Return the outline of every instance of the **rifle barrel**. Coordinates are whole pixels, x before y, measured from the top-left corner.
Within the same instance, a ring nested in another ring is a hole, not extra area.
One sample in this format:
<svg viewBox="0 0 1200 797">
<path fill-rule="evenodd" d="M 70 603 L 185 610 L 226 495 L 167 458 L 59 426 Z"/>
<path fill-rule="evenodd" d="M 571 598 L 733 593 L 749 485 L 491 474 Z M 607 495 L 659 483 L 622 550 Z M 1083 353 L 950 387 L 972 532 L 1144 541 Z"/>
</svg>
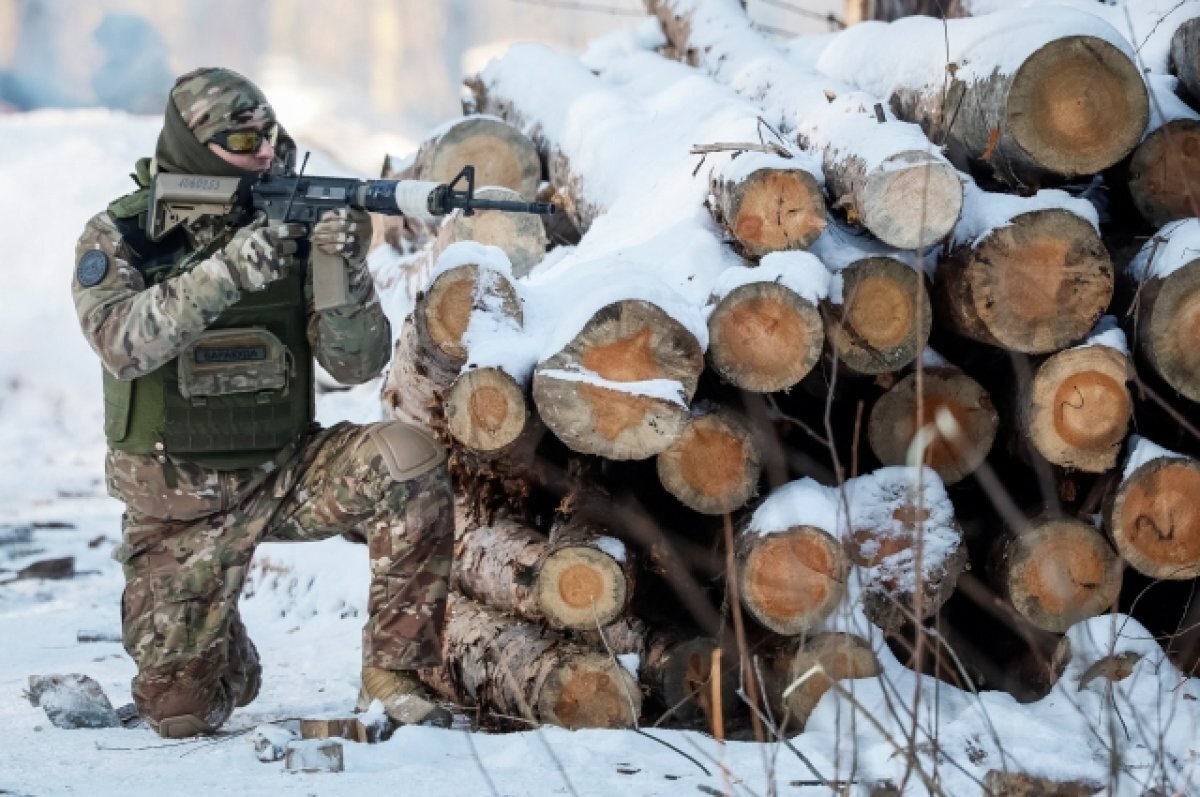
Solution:
<svg viewBox="0 0 1200 797">
<path fill-rule="evenodd" d="M 539 202 L 529 203 L 499 200 L 478 199 L 474 198 L 469 201 L 469 208 L 473 210 L 499 210 L 513 212 L 540 214 L 555 214 L 558 209 L 553 203 Z"/>
</svg>

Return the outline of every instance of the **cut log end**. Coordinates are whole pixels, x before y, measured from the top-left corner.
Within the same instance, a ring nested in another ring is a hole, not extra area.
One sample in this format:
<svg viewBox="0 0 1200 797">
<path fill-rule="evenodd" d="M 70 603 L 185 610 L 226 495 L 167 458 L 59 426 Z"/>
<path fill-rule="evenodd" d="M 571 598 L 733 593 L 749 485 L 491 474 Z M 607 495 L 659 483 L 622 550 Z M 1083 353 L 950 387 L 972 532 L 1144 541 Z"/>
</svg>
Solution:
<svg viewBox="0 0 1200 797">
<path fill-rule="evenodd" d="M 844 594 L 847 564 L 841 545 L 826 531 L 812 526 L 797 526 L 782 532 L 766 535 L 746 543 L 748 550 L 741 560 L 739 580 L 743 603 L 751 614 L 767 628 L 781 634 L 794 635 L 808 630 L 831 613 Z"/>
<path fill-rule="evenodd" d="M 1158 458 L 1140 466 L 1122 483 L 1113 501 L 1108 527 L 1122 557 L 1140 572 L 1153 578 L 1179 580 L 1200 577 L 1200 503 L 1195 499 L 1200 493 L 1200 462 L 1183 458 Z"/>
<path fill-rule="evenodd" d="M 1200 348 L 1195 344 L 1200 338 L 1200 259 L 1174 271 L 1155 288 L 1153 303 L 1148 309 L 1149 323 L 1145 325 L 1139 343 L 1143 347 L 1156 371 L 1171 387 L 1190 400 L 1200 402 Z"/>
<path fill-rule="evenodd" d="M 537 714 L 544 720 L 568 729 L 595 728 L 632 728 L 641 712 L 641 693 L 635 681 L 625 669 L 602 653 L 582 653 L 572 656 L 549 673 L 538 694 Z"/>
<path fill-rule="evenodd" d="M 789 388 L 810 372 L 818 360 L 824 341 L 824 334 L 820 314 L 813 305 L 786 287 L 774 282 L 745 284 L 730 292 L 716 307 L 709 319 L 710 355 L 713 367 L 723 379 L 741 388 L 756 392 L 772 392 Z"/>
<path fill-rule="evenodd" d="M 545 256 L 548 240 L 545 226 L 537 214 L 509 213 L 497 210 L 480 210 L 469 216 L 458 214 L 445 221 L 439 233 L 439 247 L 444 248 L 459 241 L 471 241 L 500 248 L 510 260 L 514 277 L 526 276 Z M 505 201 L 523 201 L 527 199 L 518 192 L 504 187 L 490 186 L 476 190 L 476 196 L 482 199 Z"/>
<path fill-rule="evenodd" d="M 657 471 L 664 488 L 692 510 L 715 515 L 733 511 L 744 505 L 755 492 L 761 470 L 761 454 L 748 428 L 728 412 L 714 412 L 692 418 L 677 440 L 656 459 Z"/>
<path fill-rule="evenodd" d="M 911 448 L 920 433 L 923 452 L 920 456 L 921 463 L 933 468 L 946 485 L 957 483 L 975 470 L 984 461 L 994 442 L 1000 419 L 990 396 L 979 383 L 956 369 L 932 369 L 924 372 L 923 405 L 917 406 L 916 374 L 907 375 L 875 403 L 868 420 L 868 442 L 883 465 L 908 465 Z"/>
<path fill-rule="evenodd" d="M 1157 228 L 1171 221 L 1200 216 L 1200 121 L 1192 119 L 1177 119 L 1169 121 L 1148 135 L 1134 152 L 1129 165 L 1129 187 L 1134 204 L 1141 215 Z"/>
<path fill-rule="evenodd" d="M 1015 142 L 1036 162 L 1049 171 L 1068 177 L 1091 175 L 1117 163 L 1138 144 L 1149 120 L 1149 99 L 1143 78 L 1130 58 L 1110 43 L 1090 36 L 1068 36 L 1051 41 L 1026 60 L 1014 75 L 1007 102 L 1007 119 Z"/>
<path fill-rule="evenodd" d="M 1113 604 L 1120 590 L 1122 562 L 1103 536 L 1087 524 L 1069 518 L 1038 521 L 1011 539 L 1006 555 L 1004 587 L 1014 607 L 1035 625 L 1049 631 L 1061 633 L 1077 622 L 1100 614 Z"/>
<path fill-rule="evenodd" d="M 831 688 L 834 681 L 872 677 L 881 674 L 880 665 L 869 644 L 858 636 L 837 632 L 824 632 L 805 639 L 792 656 L 788 669 L 788 683 L 783 686 L 792 688 L 783 702 L 788 714 L 788 727 L 802 730 L 819 701 Z"/>
<path fill-rule="evenodd" d="M 553 551 L 541 562 L 535 585 L 536 600 L 541 611 L 553 626 L 582 630 L 592 629 L 609 624 L 621 616 L 628 601 L 626 576 L 621 564 L 610 555 L 594 547 L 566 546 Z"/>
<path fill-rule="evenodd" d="M 1023 353 L 1049 353 L 1063 348 L 1080 339 L 1092 328 L 1110 302 L 1114 291 L 1113 267 L 1099 235 L 1089 222 L 1064 210 L 1052 209 L 1019 214 L 1009 225 L 994 231 L 970 255 L 963 277 L 971 286 L 963 294 L 971 306 L 964 308 L 949 307 L 951 321 L 961 333 L 980 341 Z M 957 320 L 965 310 L 966 322 Z"/>
<path fill-rule="evenodd" d="M 839 306 L 828 303 L 823 304 L 826 334 L 840 361 L 858 373 L 877 374 L 895 371 L 912 362 L 925 345 L 929 335 L 932 317 L 929 300 L 923 281 L 917 273 L 893 258 L 873 257 L 856 262 L 842 272 L 844 303 Z"/>
<path fill-rule="evenodd" d="M 1179 25 L 1172 37 L 1169 54 L 1169 64 L 1171 73 L 1176 75 L 1193 104 L 1200 99 L 1200 18 L 1191 18 Z"/>
<path fill-rule="evenodd" d="M 926 247 L 944 238 L 958 221 L 962 209 L 963 197 L 962 183 L 955 169 L 947 162 L 924 152 L 914 151 L 895 154 L 868 176 L 866 186 L 862 192 L 863 204 L 859 209 L 862 223 L 883 242 L 901 249 L 913 249 Z"/>
<path fill-rule="evenodd" d="M 735 710 L 738 703 L 736 677 L 723 676 L 712 668 L 722 666 L 716 641 L 706 636 L 679 640 L 676 634 L 660 635 L 650 641 L 642 672 L 647 683 L 673 717 L 686 722 L 704 718 L 711 722 L 714 716 L 714 696 L 720 701 L 722 712 L 727 716 Z"/>
<path fill-rule="evenodd" d="M 533 377 L 533 397 L 545 425 L 571 449 L 615 459 L 644 459 L 664 451 L 682 431 L 688 415 L 686 404 L 694 393 L 704 361 L 697 339 L 681 324 L 657 307 L 645 301 L 627 300 L 603 307 L 565 348 L 540 364 Z M 641 392 L 621 390 L 621 383 L 644 383 L 662 380 L 678 382 L 681 394 L 676 401 Z M 575 378 L 580 371 L 593 373 L 607 384 Z"/>
<path fill-rule="evenodd" d="M 1023 403 L 1028 437 L 1036 449 L 1050 462 L 1065 467 L 1098 474 L 1115 466 L 1132 416 L 1132 399 L 1125 383 L 1130 369 L 1129 362 L 1121 352 L 1102 346 L 1090 346 L 1063 351 L 1050 358 L 1039 367 L 1034 377 L 1030 399 Z"/>
<path fill-rule="evenodd" d="M 825 203 L 821 189 L 812 175 L 800 170 L 760 169 L 738 183 L 724 183 L 718 193 L 729 193 L 728 197 L 717 199 L 729 230 L 749 257 L 758 258 L 773 252 L 808 248 L 826 227 Z"/>
<path fill-rule="evenodd" d="M 477 265 L 463 265 L 443 271 L 432 283 L 422 300 L 417 303 L 418 327 L 429 344 L 443 357 L 452 362 L 464 362 L 467 355 L 463 340 L 473 311 L 483 296 L 490 295 L 497 297 L 505 315 L 520 321 L 522 316 L 519 299 L 515 289 L 503 276 L 491 271 L 482 275 Z"/>
<path fill-rule="evenodd" d="M 526 198 L 532 198 L 536 193 L 542 174 L 541 162 L 534 144 L 517 129 L 499 120 L 482 117 L 467 117 L 455 124 L 434 141 L 435 145 L 424 148 L 417 156 L 420 179 L 449 184 L 465 165 L 474 165 L 476 169 L 476 186 L 502 186 L 516 191 Z"/>
<path fill-rule="evenodd" d="M 524 429 L 529 416 L 524 391 L 511 375 L 499 368 L 487 367 L 473 369 L 460 375 L 445 396 L 444 405 L 448 428 L 452 436 L 460 443 L 468 448 L 483 453 L 492 453 L 504 450 L 516 440 Z"/>
</svg>

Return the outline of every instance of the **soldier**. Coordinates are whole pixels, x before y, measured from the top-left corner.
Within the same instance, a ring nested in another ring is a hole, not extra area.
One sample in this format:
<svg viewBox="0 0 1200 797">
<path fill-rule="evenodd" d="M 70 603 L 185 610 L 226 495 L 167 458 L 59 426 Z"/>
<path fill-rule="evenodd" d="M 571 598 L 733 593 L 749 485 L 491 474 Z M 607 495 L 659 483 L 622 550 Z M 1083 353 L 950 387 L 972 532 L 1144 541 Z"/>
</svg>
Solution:
<svg viewBox="0 0 1200 797">
<path fill-rule="evenodd" d="M 240 177 L 288 167 L 284 154 L 295 149 L 259 88 L 231 70 L 206 68 L 179 77 L 170 93 L 155 155 L 136 164 L 137 191 L 115 201 L 89 221 L 77 245 L 72 294 L 82 330 L 103 363 L 107 489 L 125 504 L 122 544 L 114 552 L 127 578 L 122 603 L 123 643 L 139 668 L 131 686 L 138 711 L 163 737 L 178 738 L 213 732 L 239 707 L 255 699 L 260 683 L 260 661 L 238 613 L 237 601 L 258 542 L 318 540 L 345 533 L 366 537 L 371 557 L 369 616 L 364 630 L 361 708 L 379 698 L 395 722 L 447 725 L 451 715 L 429 697 L 414 670 L 439 662 L 453 539 L 453 500 L 443 449 L 422 431 L 392 421 L 364 426 L 342 423 L 324 430 L 314 423 L 313 357 L 342 383 L 359 384 L 380 373 L 390 353 L 390 330 L 365 263 L 372 230 L 369 214 L 351 209 L 325 213 L 311 231 L 311 246 L 344 259 L 352 303 L 319 312 L 313 308 L 311 273 L 293 260 L 304 225 L 227 224 L 215 219 L 176 229 L 156 242 L 146 232 L 149 185 L 156 171 Z"/>
</svg>

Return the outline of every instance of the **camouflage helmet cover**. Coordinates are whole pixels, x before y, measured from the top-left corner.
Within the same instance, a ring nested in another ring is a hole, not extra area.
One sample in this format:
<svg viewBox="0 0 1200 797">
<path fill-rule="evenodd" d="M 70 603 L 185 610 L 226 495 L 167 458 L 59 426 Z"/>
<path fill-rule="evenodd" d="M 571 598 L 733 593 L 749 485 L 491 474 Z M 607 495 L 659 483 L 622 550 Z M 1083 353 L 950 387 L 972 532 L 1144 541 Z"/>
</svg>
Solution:
<svg viewBox="0 0 1200 797">
<path fill-rule="evenodd" d="M 274 111 L 261 90 L 245 77 L 229 69 L 208 67 L 196 70 L 180 77 L 171 91 L 171 99 L 184 122 L 201 144 L 207 143 L 217 133 L 275 121 Z"/>
</svg>

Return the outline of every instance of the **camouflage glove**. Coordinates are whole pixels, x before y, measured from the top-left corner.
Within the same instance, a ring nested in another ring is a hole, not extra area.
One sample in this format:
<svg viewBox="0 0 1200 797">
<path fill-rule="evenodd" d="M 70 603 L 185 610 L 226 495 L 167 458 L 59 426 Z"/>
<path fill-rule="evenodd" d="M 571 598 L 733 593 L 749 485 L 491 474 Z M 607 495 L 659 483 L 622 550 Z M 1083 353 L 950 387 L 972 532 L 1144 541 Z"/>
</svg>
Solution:
<svg viewBox="0 0 1200 797">
<path fill-rule="evenodd" d="M 298 245 L 296 240 L 304 235 L 305 227 L 301 224 L 281 224 L 268 227 L 256 222 L 240 230 L 220 253 L 227 266 L 231 276 L 241 290 L 259 291 L 264 289 L 272 282 L 285 276 L 292 263 Z"/>
<path fill-rule="evenodd" d="M 372 237 L 372 222 L 369 214 L 362 210 L 350 208 L 340 208 L 335 210 L 325 211 L 313 229 L 311 236 L 312 244 L 321 251 L 329 255 L 339 255 L 347 261 L 351 268 L 357 270 L 365 261 Z"/>
</svg>

